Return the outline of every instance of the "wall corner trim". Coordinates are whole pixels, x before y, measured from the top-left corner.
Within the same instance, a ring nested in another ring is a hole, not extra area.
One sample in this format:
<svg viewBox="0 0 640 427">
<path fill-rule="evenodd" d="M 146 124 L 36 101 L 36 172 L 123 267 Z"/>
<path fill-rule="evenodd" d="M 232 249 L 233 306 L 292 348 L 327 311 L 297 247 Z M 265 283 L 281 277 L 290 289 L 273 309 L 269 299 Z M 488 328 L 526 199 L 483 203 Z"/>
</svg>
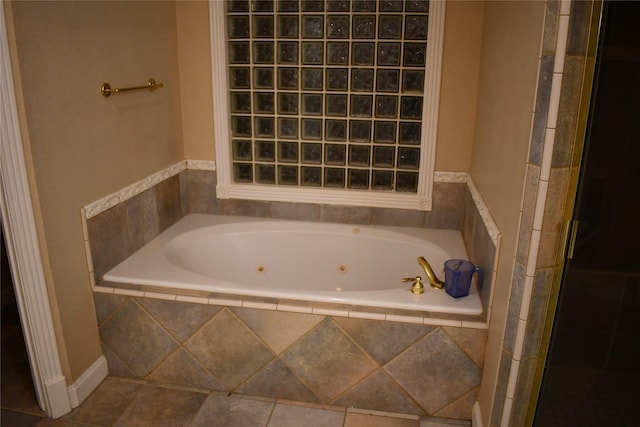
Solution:
<svg viewBox="0 0 640 427">
<path fill-rule="evenodd" d="M 76 381 L 67 388 L 67 390 L 72 408 L 78 407 L 100 384 L 108 375 L 108 366 L 105 356 L 101 355 Z"/>
<path fill-rule="evenodd" d="M 0 218 L 5 234 L 7 251 L 14 283 L 14 287 L 38 405 L 42 408 L 49 417 L 56 418 L 70 411 L 70 404 L 66 390 L 66 381 L 62 370 L 44 272 L 32 201 L 23 148 L 23 141 L 18 116 L 18 110 L 9 49 L 9 38 L 5 19 L 4 8 L 0 6 L 0 78 L 0 142 L 1 148 L 0 153 Z"/>
</svg>

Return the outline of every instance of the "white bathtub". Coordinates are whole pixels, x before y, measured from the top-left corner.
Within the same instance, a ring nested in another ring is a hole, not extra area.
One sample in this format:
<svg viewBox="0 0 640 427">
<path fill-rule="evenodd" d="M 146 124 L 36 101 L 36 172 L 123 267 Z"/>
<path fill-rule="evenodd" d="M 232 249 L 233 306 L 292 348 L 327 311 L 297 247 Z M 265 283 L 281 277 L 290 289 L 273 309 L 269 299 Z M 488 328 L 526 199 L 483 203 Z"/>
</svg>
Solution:
<svg viewBox="0 0 640 427">
<path fill-rule="evenodd" d="M 477 288 L 473 286 L 469 296 L 455 299 L 442 290 L 431 289 L 427 284 L 426 276 L 416 261 L 419 256 L 424 256 L 441 279 L 444 261 L 451 258 L 467 258 L 460 232 L 448 230 L 432 230 L 404 227 L 379 227 L 277 220 L 227 216 L 189 214 L 106 274 L 104 280 L 111 282 L 206 291 L 231 295 L 266 297 L 290 300 L 322 302 L 445 313 L 475 315 L 482 313 L 482 306 Z M 410 283 L 402 283 L 401 278 L 419 276 L 425 280 L 425 291 L 421 296 L 410 293 Z"/>
</svg>

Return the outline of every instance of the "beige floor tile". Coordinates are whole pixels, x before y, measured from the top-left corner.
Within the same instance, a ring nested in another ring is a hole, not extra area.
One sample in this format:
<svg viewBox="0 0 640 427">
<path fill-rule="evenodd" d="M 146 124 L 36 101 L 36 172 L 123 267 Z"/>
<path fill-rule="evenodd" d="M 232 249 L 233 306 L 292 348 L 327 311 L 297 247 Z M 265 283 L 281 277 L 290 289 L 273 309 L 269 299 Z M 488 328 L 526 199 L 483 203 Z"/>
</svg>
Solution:
<svg viewBox="0 0 640 427">
<path fill-rule="evenodd" d="M 42 410 L 37 405 L 29 366 L 25 364 L 14 363 L 10 362 L 3 362 L 1 367 L 2 383 L 1 392 L 3 409 L 9 409 L 33 415 L 40 416 L 44 414 Z"/>
<path fill-rule="evenodd" d="M 205 393 L 147 385 L 145 385 L 131 404 L 114 425 L 118 427 L 144 426 L 169 427 L 188 426 L 191 421 L 206 399 L 208 395 Z"/>
<path fill-rule="evenodd" d="M 16 427 L 35 427 L 42 421 L 42 417 L 32 415 L 24 414 L 2 409 L 0 416 L 0 421 L 2 425 Z"/>
<path fill-rule="evenodd" d="M 262 401 L 238 398 L 215 394 L 211 394 L 201 408 L 195 417 L 190 427 L 208 427 L 212 426 L 221 427 L 262 427 L 266 426 L 274 406 L 273 402 Z"/>
<path fill-rule="evenodd" d="M 344 425 L 344 427 L 419 427 L 419 421 L 415 420 L 391 417 L 380 416 L 354 413 L 347 413 Z"/>
<path fill-rule="evenodd" d="M 75 409 L 70 413 L 61 418 L 63 421 L 76 422 L 81 422 L 96 425 L 108 426 L 114 423 L 132 401 L 140 390 L 143 384 L 131 382 L 115 380 L 111 378 L 106 378 L 94 392 L 83 402 L 81 406 Z"/>
<path fill-rule="evenodd" d="M 272 427 L 342 427 L 344 422 L 345 413 L 341 411 L 335 411 L 323 409 L 309 408 L 310 407 L 277 404 L 274 410 L 270 420 L 267 426 Z"/>
</svg>

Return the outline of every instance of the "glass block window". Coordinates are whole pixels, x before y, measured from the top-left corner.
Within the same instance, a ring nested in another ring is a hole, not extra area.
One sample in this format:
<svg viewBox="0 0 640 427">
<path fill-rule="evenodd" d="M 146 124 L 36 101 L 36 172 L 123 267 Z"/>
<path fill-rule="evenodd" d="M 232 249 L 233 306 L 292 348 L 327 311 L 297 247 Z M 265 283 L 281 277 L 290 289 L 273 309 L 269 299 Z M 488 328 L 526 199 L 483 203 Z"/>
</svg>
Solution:
<svg viewBox="0 0 640 427">
<path fill-rule="evenodd" d="M 228 68 L 232 182 L 289 186 L 413 193 L 418 190 L 422 135 L 423 95 L 425 89 L 429 2 L 425 0 L 231 0 L 226 2 L 226 49 Z"/>
<path fill-rule="evenodd" d="M 218 198 L 286 201 L 431 210 L 446 1 L 421 0 L 209 0 L 217 187 Z"/>
</svg>

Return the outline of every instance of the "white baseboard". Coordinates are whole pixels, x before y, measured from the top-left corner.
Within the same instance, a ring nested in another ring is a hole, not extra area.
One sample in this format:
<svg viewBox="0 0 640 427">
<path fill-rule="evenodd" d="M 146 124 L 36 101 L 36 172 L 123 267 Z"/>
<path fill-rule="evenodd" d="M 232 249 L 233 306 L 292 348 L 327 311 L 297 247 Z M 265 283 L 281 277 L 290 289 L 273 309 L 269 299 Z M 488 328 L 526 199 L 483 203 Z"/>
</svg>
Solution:
<svg viewBox="0 0 640 427">
<path fill-rule="evenodd" d="M 108 374 L 108 367 L 106 358 L 102 355 L 73 383 L 67 389 L 72 408 L 78 407 L 98 386 L 106 377 Z"/>
<path fill-rule="evenodd" d="M 472 417 L 472 427 L 483 427 L 483 425 L 480 406 L 478 402 L 479 401 L 476 401 L 473 406 Z"/>
<path fill-rule="evenodd" d="M 48 417 L 56 419 L 71 411 L 71 409 L 65 377 L 63 376 L 56 377 L 58 378 L 45 380 L 43 384 L 45 391 L 42 395 L 38 397 L 39 406 L 46 411 Z M 44 401 L 40 401 L 41 397 Z"/>
</svg>

